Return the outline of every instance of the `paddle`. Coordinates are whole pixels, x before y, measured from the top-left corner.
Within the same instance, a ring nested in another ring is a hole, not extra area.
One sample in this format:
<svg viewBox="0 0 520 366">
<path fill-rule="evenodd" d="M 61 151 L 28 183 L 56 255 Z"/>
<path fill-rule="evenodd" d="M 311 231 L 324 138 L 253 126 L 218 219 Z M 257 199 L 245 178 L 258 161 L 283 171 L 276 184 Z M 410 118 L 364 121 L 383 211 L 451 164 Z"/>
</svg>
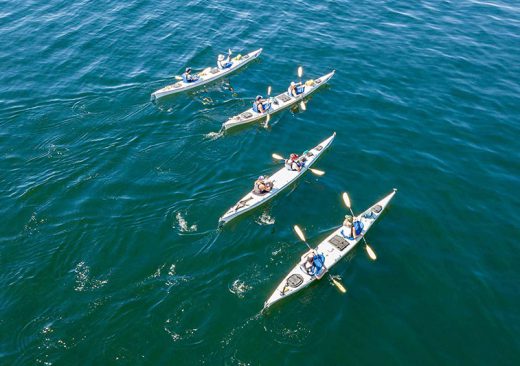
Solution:
<svg viewBox="0 0 520 366">
<path fill-rule="evenodd" d="M 376 254 L 368 244 L 364 236 L 362 238 L 364 241 L 366 246 L 365 247 L 367 253 L 372 260 L 376 260 L 377 258 Z M 351 203 L 348 195 L 345 191 L 342 196 L 345 204 L 349 209 L 351 213 L 353 218 L 354 218 L 354 214 L 351 207 Z"/>
<path fill-rule="evenodd" d="M 309 169 L 310 171 L 315 174 L 319 176 L 323 176 L 325 173 L 324 171 L 316 169 L 310 168 Z M 274 159 L 279 160 L 285 160 L 287 159 L 275 153 L 273 153 L 272 156 Z"/>
<path fill-rule="evenodd" d="M 270 116 L 269 111 L 268 109 L 267 114 L 266 120 L 264 126 L 266 129 L 268 126 L 269 120 L 270 122 Z M 268 101 L 270 98 L 271 90 L 271 86 L 269 84 L 267 91 L 267 95 Z"/>
<path fill-rule="evenodd" d="M 299 79 L 300 84 L 301 84 L 301 80 L 303 73 L 303 67 L 301 66 L 299 66 L 297 72 Z M 306 109 L 306 108 L 305 104 L 302 99 L 302 101 L 300 103 L 300 107 L 304 112 Z M 303 95 L 302 98 L 303 100 Z"/>
<path fill-rule="evenodd" d="M 296 226 L 295 224 L 294 229 L 299 238 L 304 242 L 311 251 L 311 252 L 315 252 L 315 250 L 311 248 L 306 239 L 303 232 L 302 231 L 297 224 Z M 345 293 L 347 291 L 345 287 L 336 279 L 329 273 L 327 271 L 327 273 L 333 284 L 337 287 L 340 292 Z M 326 268 L 324 264 L 325 270 Z"/>
</svg>

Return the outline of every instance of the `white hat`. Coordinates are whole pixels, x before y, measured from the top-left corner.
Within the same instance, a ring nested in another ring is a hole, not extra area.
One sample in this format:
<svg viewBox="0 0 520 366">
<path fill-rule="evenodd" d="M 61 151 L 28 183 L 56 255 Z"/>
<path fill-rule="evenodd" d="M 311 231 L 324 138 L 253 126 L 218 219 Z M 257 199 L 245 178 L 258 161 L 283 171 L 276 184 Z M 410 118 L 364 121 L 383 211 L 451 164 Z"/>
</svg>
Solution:
<svg viewBox="0 0 520 366">
<path fill-rule="evenodd" d="M 219 54 L 218 57 L 218 61 L 223 61 L 225 57 L 223 54 Z"/>
<path fill-rule="evenodd" d="M 293 80 L 290 85 L 293 86 L 295 85 L 295 83 Z"/>
</svg>

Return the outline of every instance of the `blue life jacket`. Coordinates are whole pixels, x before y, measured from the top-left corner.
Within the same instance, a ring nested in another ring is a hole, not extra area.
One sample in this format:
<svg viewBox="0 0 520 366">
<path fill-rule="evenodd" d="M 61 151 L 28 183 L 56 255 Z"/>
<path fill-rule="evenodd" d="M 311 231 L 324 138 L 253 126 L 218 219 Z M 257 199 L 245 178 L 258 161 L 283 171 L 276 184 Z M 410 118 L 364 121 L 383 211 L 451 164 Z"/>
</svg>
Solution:
<svg viewBox="0 0 520 366">
<path fill-rule="evenodd" d="M 364 226 L 362 222 L 360 221 L 355 221 L 354 223 L 354 227 L 356 235 L 360 235 L 362 233 Z"/>
<path fill-rule="evenodd" d="M 253 102 L 253 106 L 252 108 L 254 112 L 259 113 L 258 108 L 258 106 L 256 102 L 257 101 Z"/>
<path fill-rule="evenodd" d="M 190 75 L 190 77 L 188 80 L 188 75 L 185 73 L 183 73 L 182 76 L 183 81 L 186 83 L 191 83 L 196 81 L 200 78 L 199 77 L 198 75 Z"/>
<path fill-rule="evenodd" d="M 313 259 L 312 274 L 316 276 L 320 274 L 323 270 L 325 266 L 324 267 L 325 258 L 323 254 L 316 254 L 318 255 L 314 255 Z"/>
<path fill-rule="evenodd" d="M 297 86 L 296 89 L 296 94 L 298 95 L 304 92 L 304 86 Z"/>
</svg>

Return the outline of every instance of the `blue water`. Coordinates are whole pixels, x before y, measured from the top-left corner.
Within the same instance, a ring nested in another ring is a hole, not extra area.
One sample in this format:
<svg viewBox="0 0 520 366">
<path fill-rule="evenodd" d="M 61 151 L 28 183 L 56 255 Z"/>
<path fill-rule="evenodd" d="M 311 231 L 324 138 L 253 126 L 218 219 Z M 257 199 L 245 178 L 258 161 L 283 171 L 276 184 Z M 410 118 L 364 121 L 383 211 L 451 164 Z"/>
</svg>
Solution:
<svg viewBox="0 0 520 366">
<path fill-rule="evenodd" d="M 520 5 L 511 1 L 379 1 L 211 2 L 193 1 L 51 2 L 4 2 L 0 8 L 0 214 L 0 365 L 97 364 L 283 364 L 509 365 L 520 363 L 520 335 L 518 190 L 520 186 Z M 361 211 L 395 188 L 400 189 L 388 209 L 366 237 L 379 258 L 371 262 L 361 245 L 330 270 L 349 290 L 343 296 L 325 279 L 260 315 L 263 303 L 306 249 L 291 229 L 296 223 L 305 229 L 309 242 L 314 246 L 340 224 L 346 212 L 340 194 L 348 191 L 355 212 Z M 270 154 L 300 153 L 337 131 L 337 138 L 315 167 L 326 172 L 321 178 L 309 173 L 267 205 L 217 230 L 217 219 L 249 190 L 258 174 L 271 174 L 280 167 Z M 259 123 L 222 135 L 217 134 L 224 120 L 250 107 L 253 98 L 271 86 L 275 95 L 286 89 L 301 64 L 306 80 L 337 69 L 335 77 L 308 100 L 306 112 L 297 108 L 274 115 L 268 129 Z M 261 57 L 237 73 L 201 89 L 151 103 L 150 93 L 168 84 L 189 65 L 198 71 L 215 63 L 216 56 L 229 48 L 241 54 L 264 47 Z"/>
</svg>

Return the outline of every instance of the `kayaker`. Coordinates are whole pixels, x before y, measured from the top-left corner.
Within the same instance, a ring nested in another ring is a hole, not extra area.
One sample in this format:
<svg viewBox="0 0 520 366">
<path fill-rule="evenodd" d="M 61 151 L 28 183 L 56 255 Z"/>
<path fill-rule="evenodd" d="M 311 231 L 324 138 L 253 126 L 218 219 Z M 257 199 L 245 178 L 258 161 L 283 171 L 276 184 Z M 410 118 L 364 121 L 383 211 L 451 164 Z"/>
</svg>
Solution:
<svg viewBox="0 0 520 366">
<path fill-rule="evenodd" d="M 182 74 L 182 78 L 184 82 L 189 83 L 197 81 L 199 78 L 199 76 L 197 75 L 191 75 L 191 71 L 192 71 L 191 67 L 187 67 L 185 71 L 186 72 Z"/>
<path fill-rule="evenodd" d="M 314 251 L 311 251 L 308 255 L 306 260 L 303 266 L 307 273 L 311 276 L 315 276 L 320 279 L 324 272 L 323 270 L 325 266 L 324 262 L 325 258 L 323 254 L 318 254 Z"/>
<path fill-rule="evenodd" d="M 308 255 L 306 260 L 303 266 L 306 272 L 310 275 L 312 275 L 312 269 L 314 265 L 313 263 L 314 261 L 314 252 L 310 252 Z"/>
<path fill-rule="evenodd" d="M 292 153 L 290 156 L 290 158 L 286 160 L 285 164 L 288 169 L 291 170 L 300 172 L 298 171 L 300 171 L 303 164 L 300 160 L 299 156 L 296 154 Z"/>
<path fill-rule="evenodd" d="M 270 177 L 264 176 L 259 176 L 257 180 L 255 181 L 254 186 L 253 192 L 260 195 L 265 193 L 270 192 L 273 186 L 273 182 L 271 182 L 267 179 Z"/>
<path fill-rule="evenodd" d="M 222 70 L 227 68 L 231 67 L 232 64 L 231 59 L 231 49 L 230 51 L 229 49 L 227 59 L 223 54 L 219 54 L 218 56 L 217 63 L 218 68 Z"/>
<path fill-rule="evenodd" d="M 292 81 L 288 89 L 288 92 L 290 96 L 296 97 L 300 94 L 304 92 L 304 87 L 301 82 L 295 83 L 296 82 Z"/>
<path fill-rule="evenodd" d="M 343 224 L 347 229 L 347 233 L 342 232 L 343 235 L 348 234 L 347 238 L 352 239 L 354 239 L 361 234 L 364 226 L 362 222 L 356 218 L 354 218 L 350 215 L 346 215 Z"/>
<path fill-rule="evenodd" d="M 258 95 L 253 103 L 253 109 L 255 112 L 263 114 L 266 110 L 270 108 L 270 105 L 267 100 L 263 99 L 264 98 L 260 95 Z"/>
</svg>

